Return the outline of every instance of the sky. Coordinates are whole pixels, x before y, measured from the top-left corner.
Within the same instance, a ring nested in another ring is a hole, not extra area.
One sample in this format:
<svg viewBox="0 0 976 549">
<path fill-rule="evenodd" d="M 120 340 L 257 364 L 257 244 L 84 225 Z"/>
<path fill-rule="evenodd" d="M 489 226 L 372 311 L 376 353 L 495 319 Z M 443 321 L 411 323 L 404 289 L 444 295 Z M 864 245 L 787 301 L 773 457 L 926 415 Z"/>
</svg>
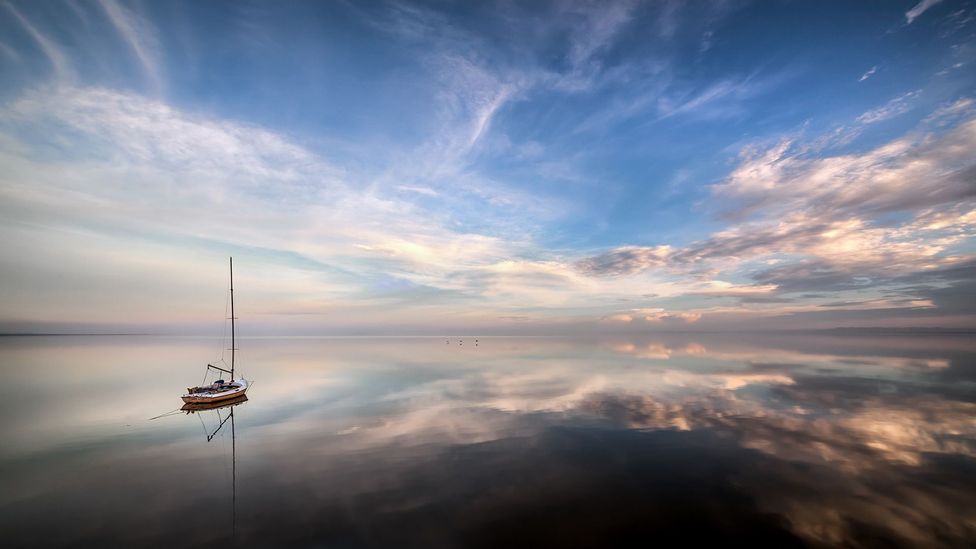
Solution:
<svg viewBox="0 0 976 549">
<path fill-rule="evenodd" d="M 226 314 L 227 257 L 234 256 L 237 313 L 246 334 L 524 334 L 861 327 L 976 328 L 976 2 L 945 0 L 866 2 L 511 2 L 98 2 L 1 1 L 0 13 L 0 332 L 133 331 L 180 333 L 219 331 Z"/>
</svg>

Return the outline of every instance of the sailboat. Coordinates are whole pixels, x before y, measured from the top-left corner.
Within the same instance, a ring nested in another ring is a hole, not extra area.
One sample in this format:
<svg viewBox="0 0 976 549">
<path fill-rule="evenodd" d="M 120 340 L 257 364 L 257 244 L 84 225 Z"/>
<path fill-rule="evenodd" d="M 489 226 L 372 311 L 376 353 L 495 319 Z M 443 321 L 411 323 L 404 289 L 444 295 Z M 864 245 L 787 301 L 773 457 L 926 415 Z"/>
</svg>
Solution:
<svg viewBox="0 0 976 549">
<path fill-rule="evenodd" d="M 229 370 L 207 363 L 207 374 L 211 369 L 231 375 L 229 381 L 219 379 L 208 385 L 187 388 L 187 393 L 181 396 L 184 402 L 190 404 L 210 404 L 243 397 L 248 387 L 248 382 L 245 378 L 235 379 L 236 331 L 235 327 L 236 319 L 234 311 L 233 263 L 231 256 L 230 261 L 230 304 L 231 336 L 231 362 Z"/>
</svg>

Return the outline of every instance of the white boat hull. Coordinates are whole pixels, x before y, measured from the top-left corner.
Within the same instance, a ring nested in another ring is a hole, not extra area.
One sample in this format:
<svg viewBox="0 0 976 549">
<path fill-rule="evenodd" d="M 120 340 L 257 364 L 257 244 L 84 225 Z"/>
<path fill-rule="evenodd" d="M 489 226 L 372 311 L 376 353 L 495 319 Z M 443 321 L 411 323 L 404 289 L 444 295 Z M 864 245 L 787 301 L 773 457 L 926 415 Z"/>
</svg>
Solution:
<svg viewBox="0 0 976 549">
<path fill-rule="evenodd" d="M 218 402 L 231 399 L 238 398 L 244 395 L 248 387 L 248 382 L 244 379 L 238 379 L 226 384 L 227 390 L 220 390 L 212 392 L 189 392 L 181 396 L 182 402 L 198 404 Z"/>
</svg>

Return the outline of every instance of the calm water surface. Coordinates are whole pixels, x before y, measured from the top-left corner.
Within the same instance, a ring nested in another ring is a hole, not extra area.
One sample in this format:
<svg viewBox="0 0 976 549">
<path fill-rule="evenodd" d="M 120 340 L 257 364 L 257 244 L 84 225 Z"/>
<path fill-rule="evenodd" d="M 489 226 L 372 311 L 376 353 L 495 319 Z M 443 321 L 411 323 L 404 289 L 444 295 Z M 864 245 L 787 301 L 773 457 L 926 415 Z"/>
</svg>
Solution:
<svg viewBox="0 0 976 549">
<path fill-rule="evenodd" d="M 293 545 L 327 547 L 402 547 L 645 546 L 664 542 L 765 543 L 780 546 L 976 546 L 976 345 L 972 336 L 681 335 L 589 340 L 538 338 L 447 338 L 273 338 L 244 340 L 243 373 L 254 382 L 246 403 L 216 411 L 175 414 L 183 388 L 201 382 L 204 364 L 219 355 L 220 341 L 202 338 L 122 337 L 0 337 L 0 530 L 3 546 L 127 545 L 134 546 Z"/>
</svg>

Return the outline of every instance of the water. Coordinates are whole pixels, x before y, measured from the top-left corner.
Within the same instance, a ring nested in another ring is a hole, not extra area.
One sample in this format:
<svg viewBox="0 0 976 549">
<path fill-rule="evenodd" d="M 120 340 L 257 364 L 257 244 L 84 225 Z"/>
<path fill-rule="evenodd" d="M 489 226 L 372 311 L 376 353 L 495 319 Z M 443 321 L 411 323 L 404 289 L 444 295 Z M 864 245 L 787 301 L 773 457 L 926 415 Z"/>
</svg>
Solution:
<svg viewBox="0 0 976 549">
<path fill-rule="evenodd" d="M 219 354 L 220 341 L 205 338 L 119 337 L 0 337 L 0 529 L 5 546 L 125 545 L 130 546 L 295 545 L 341 547 L 647 546 L 662 542 L 800 545 L 974 545 L 976 538 L 976 345 L 970 336 L 752 336 L 738 334 L 657 336 L 582 340 L 548 338 L 443 338 L 252 338 L 244 341 L 243 372 L 254 381 L 247 403 L 217 411 L 159 416 L 178 408 L 181 390 L 201 381 L 204 364 Z M 208 443 L 206 439 L 233 410 L 233 416 Z"/>
</svg>

